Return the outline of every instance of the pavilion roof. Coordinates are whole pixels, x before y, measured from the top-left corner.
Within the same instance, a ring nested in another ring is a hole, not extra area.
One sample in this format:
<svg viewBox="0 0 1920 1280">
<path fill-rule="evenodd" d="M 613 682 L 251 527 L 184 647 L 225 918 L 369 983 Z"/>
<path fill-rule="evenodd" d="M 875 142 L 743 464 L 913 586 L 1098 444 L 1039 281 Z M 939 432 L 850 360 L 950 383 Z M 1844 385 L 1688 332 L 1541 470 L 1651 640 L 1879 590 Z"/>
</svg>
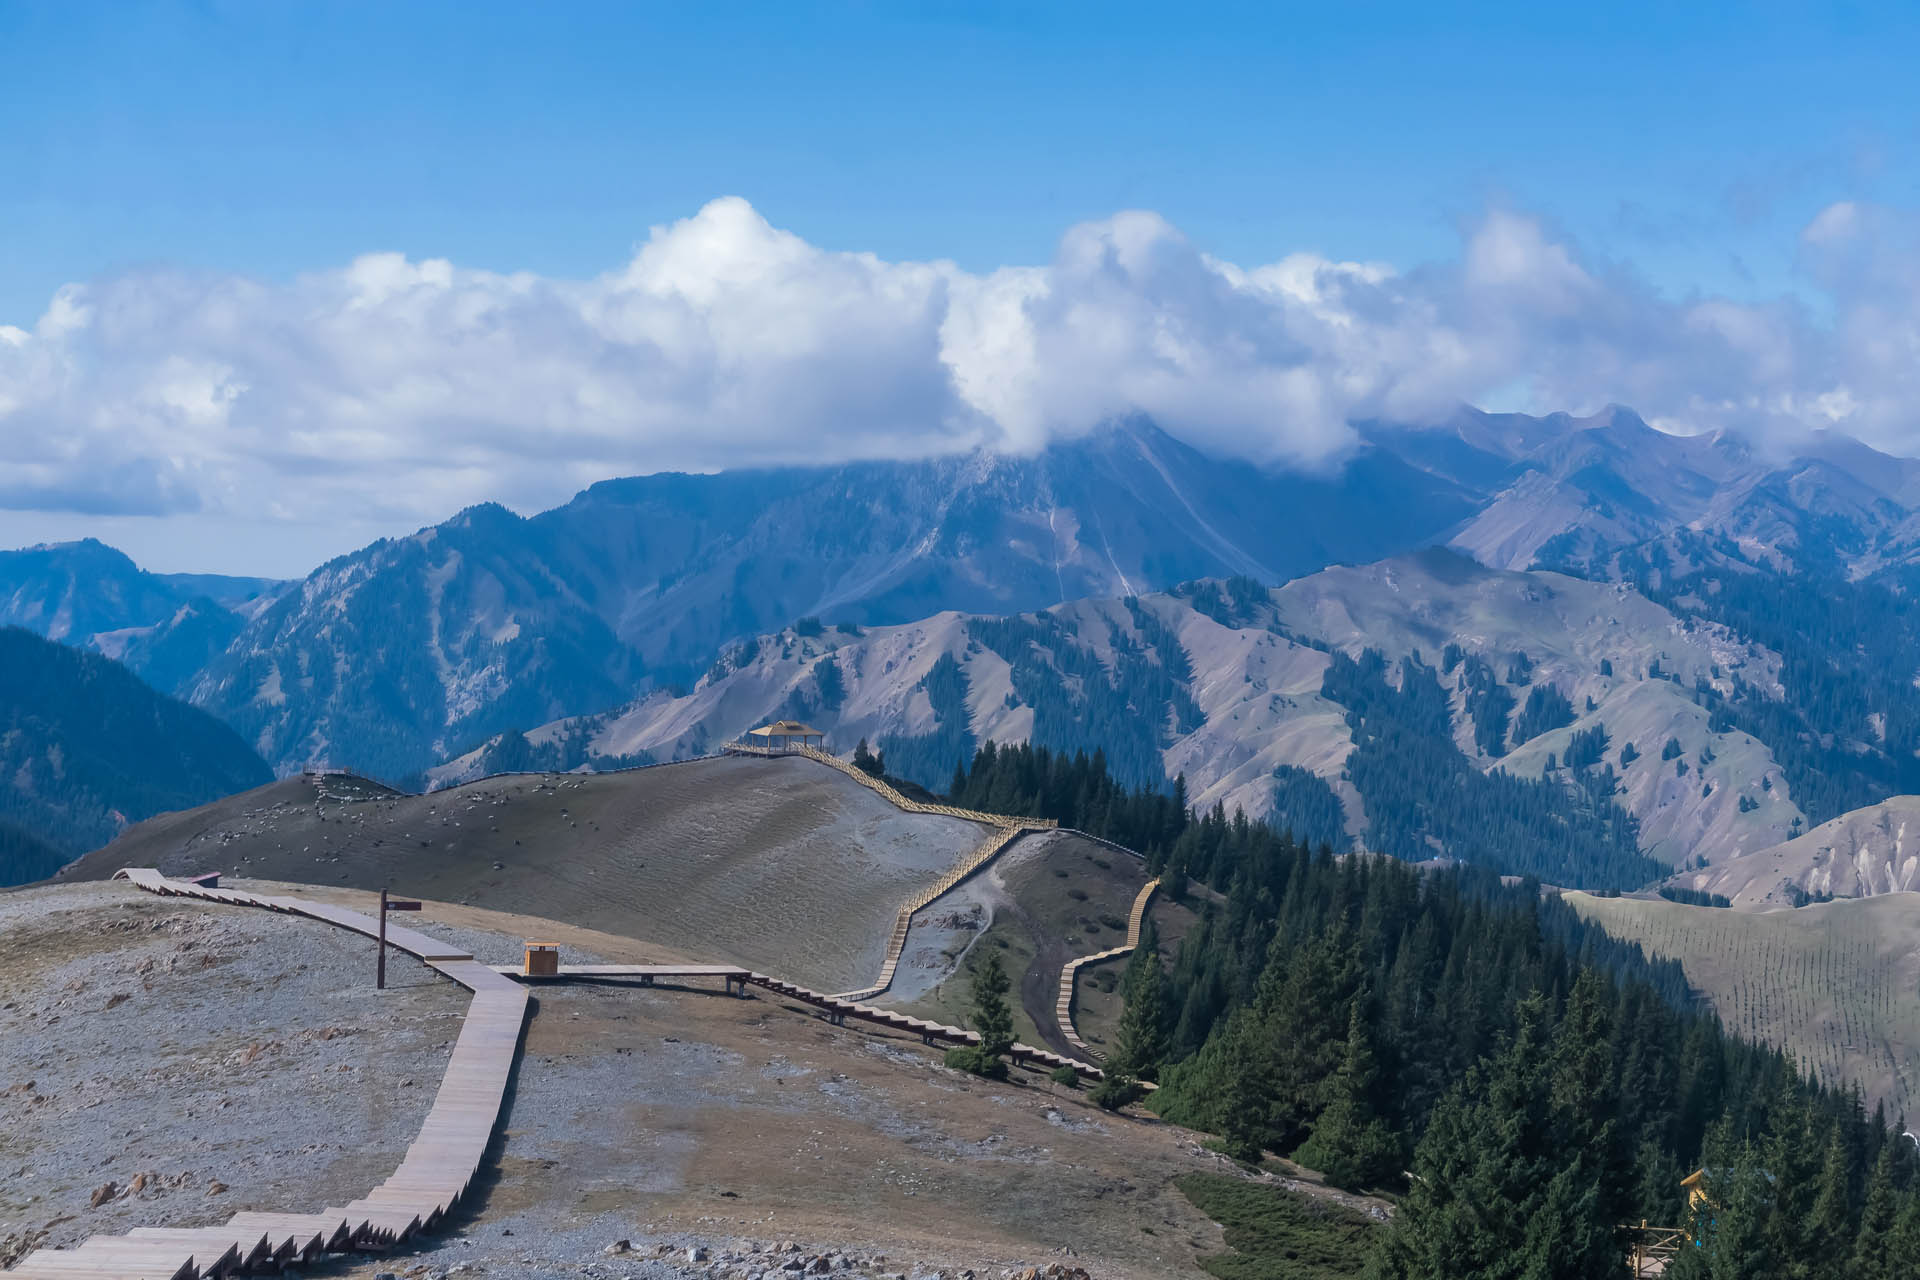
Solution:
<svg viewBox="0 0 1920 1280">
<path fill-rule="evenodd" d="M 824 737 L 823 732 L 798 721 L 790 720 L 781 720 L 749 731 L 751 736 L 772 737 Z"/>
</svg>

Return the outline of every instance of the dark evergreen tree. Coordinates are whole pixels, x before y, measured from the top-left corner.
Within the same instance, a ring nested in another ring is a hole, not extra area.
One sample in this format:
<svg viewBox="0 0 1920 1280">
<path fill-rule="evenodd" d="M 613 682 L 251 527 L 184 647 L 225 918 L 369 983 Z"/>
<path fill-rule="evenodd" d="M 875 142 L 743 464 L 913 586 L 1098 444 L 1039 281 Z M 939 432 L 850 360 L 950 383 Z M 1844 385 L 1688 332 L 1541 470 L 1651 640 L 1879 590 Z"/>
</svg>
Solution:
<svg viewBox="0 0 1920 1280">
<path fill-rule="evenodd" d="M 971 1014 L 972 1029 L 982 1037 L 979 1049 L 984 1056 L 999 1060 L 1013 1045 L 1013 1022 L 1006 998 L 1010 985 L 997 949 L 989 950 L 985 959 L 974 973 Z"/>
<path fill-rule="evenodd" d="M 1867 1183 L 1864 1203 L 1855 1237 L 1849 1252 L 1851 1272 L 1858 1280 L 1900 1280 L 1899 1260 L 1892 1250 L 1899 1202 L 1896 1180 L 1896 1149 L 1893 1143 L 1883 1143 Z M 1920 1252 L 1908 1256 L 1914 1267 L 1920 1267 Z"/>
<path fill-rule="evenodd" d="M 1345 1051 L 1341 1065 L 1328 1082 L 1324 1106 L 1310 1136 L 1294 1156 L 1297 1161 L 1322 1173 L 1330 1184 L 1350 1191 L 1399 1181 L 1403 1156 L 1397 1136 L 1379 1114 L 1377 1099 L 1379 1081 L 1369 1025 L 1358 999 L 1351 1006 Z"/>
<path fill-rule="evenodd" d="M 1155 1080 L 1167 1054 L 1165 983 L 1156 930 L 1150 920 L 1143 930 L 1141 942 L 1130 957 L 1123 982 L 1125 1004 L 1122 1018 L 1116 1033 L 1114 1052 L 1110 1060 L 1113 1068 L 1142 1080 Z"/>
</svg>

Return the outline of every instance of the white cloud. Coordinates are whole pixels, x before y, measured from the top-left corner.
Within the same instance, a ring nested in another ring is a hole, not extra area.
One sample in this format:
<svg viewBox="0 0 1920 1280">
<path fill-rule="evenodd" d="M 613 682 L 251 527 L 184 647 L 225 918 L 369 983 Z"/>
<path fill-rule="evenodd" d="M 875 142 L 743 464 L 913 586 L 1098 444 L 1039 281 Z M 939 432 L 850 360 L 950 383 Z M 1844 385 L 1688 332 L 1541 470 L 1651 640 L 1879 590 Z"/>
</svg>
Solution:
<svg viewBox="0 0 1920 1280">
<path fill-rule="evenodd" d="M 1667 300 L 1620 266 L 1588 260 L 1534 218 L 1497 209 L 1466 230 L 1459 260 L 1406 269 L 1298 254 L 1246 267 L 1208 257 L 1156 214 L 1132 211 L 1067 230 L 1052 263 L 971 274 L 947 262 L 897 262 L 814 247 L 730 197 L 653 233 L 628 263 L 586 282 L 494 273 L 382 252 L 284 283 L 150 270 L 64 287 L 32 328 L 0 328 L 0 507 L 53 512 L 199 513 L 207 521 L 409 526 L 490 497 L 528 508 L 554 503 L 595 478 L 655 470 L 929 454 L 985 445 L 1024 451 L 1124 414 L 1143 413 L 1202 447 L 1306 467 L 1341 457 L 1357 418 L 1434 419 L 1459 402 L 1522 386 L 1537 409 L 1589 410 L 1616 400 L 1679 429 L 1840 427 L 1883 447 L 1911 453 L 1920 442 L 1920 255 L 1913 221 L 1872 206 L 1836 204 L 1810 221 L 1799 246 L 1824 318 L 1795 301 Z"/>
</svg>

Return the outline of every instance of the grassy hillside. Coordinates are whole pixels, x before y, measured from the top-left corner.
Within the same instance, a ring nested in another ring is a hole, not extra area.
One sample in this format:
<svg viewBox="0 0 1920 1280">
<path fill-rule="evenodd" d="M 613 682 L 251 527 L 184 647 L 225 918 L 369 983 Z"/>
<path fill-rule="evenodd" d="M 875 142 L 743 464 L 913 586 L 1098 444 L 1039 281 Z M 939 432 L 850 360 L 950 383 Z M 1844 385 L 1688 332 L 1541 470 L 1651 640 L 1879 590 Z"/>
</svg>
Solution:
<svg viewBox="0 0 1920 1280">
<path fill-rule="evenodd" d="M 20 628 L 0 629 L 0 886 L 48 876 L 58 864 L 115 837 L 126 824 L 261 785 L 271 778 L 265 763 L 231 729 L 199 710 L 155 692 L 124 667 L 104 657 L 47 641 Z"/>
<path fill-rule="evenodd" d="M 1565 898 L 1583 917 L 1601 923 L 1613 936 L 1639 942 L 1653 953 L 1679 961 L 1692 985 L 1711 1002 L 1731 1032 L 1781 1046 L 1832 1083 L 1857 1081 L 1871 1101 L 1884 1099 L 1893 1115 L 1920 1112 L 1920 894 L 1906 893 L 1760 913 L 1688 906 L 1657 899 L 1605 899 L 1570 892 Z"/>
<path fill-rule="evenodd" d="M 155 819 L 79 862 L 69 877 L 103 877 L 126 865 L 152 865 L 170 872 L 220 871 L 263 878 L 398 892 L 565 921 L 660 944 L 692 958 L 743 963 L 830 991 L 871 982 L 900 902 L 982 841 L 987 829 L 961 820 L 906 814 L 844 775 L 807 761 L 727 758 L 601 775 L 513 775 L 419 797 L 372 789 L 343 800 L 340 780 L 291 780 L 211 806 Z"/>
</svg>

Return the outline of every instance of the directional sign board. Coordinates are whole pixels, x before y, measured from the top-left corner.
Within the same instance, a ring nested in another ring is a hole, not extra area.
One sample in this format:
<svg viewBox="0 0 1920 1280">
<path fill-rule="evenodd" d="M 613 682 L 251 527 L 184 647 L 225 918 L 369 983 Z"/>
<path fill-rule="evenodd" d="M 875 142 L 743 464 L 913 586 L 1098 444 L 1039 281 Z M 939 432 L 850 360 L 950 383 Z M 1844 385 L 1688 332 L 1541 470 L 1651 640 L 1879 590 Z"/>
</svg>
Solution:
<svg viewBox="0 0 1920 1280">
<path fill-rule="evenodd" d="M 388 911 L 418 911 L 423 907 L 420 901 L 390 900 L 385 904 Z"/>
</svg>

